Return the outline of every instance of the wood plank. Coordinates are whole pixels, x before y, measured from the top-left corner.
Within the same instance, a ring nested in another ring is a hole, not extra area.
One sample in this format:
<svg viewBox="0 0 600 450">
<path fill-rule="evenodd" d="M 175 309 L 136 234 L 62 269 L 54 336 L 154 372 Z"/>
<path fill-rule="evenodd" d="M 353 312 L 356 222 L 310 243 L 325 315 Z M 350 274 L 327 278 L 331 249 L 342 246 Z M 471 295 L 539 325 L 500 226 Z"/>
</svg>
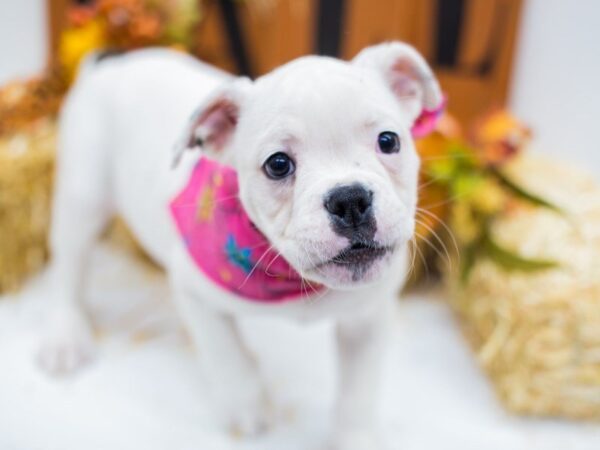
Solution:
<svg viewBox="0 0 600 450">
<path fill-rule="evenodd" d="M 499 0 L 503 7 L 507 8 L 507 27 L 504 38 L 504 44 L 501 49 L 498 58 L 498 70 L 495 76 L 495 83 L 497 87 L 492 98 L 494 102 L 501 103 L 504 107 L 508 94 L 509 84 L 512 73 L 515 49 L 518 37 L 519 26 L 523 7 L 523 0 Z"/>
<path fill-rule="evenodd" d="M 69 3 L 69 0 L 46 0 L 47 25 L 48 35 L 47 46 L 48 44 L 48 64 L 50 64 L 56 60 L 60 35 L 61 31 L 65 28 L 67 20 L 66 14 Z"/>
<path fill-rule="evenodd" d="M 505 106 L 509 81 L 512 68 L 513 56 L 518 24 L 522 6 L 522 0 L 467 0 L 467 11 L 459 44 L 459 64 L 453 68 L 445 68 L 433 67 L 439 79 L 443 89 L 449 95 L 449 110 L 458 117 L 462 123 L 468 123 L 491 108 Z M 435 53 L 435 12 L 438 0 L 422 0 L 417 11 L 415 39 L 416 46 L 430 61 Z M 474 70 L 487 54 L 494 43 L 498 44 L 498 52 L 494 54 L 490 74 L 481 74 Z"/>
<path fill-rule="evenodd" d="M 314 38 L 314 23 L 316 8 L 316 0 L 273 0 L 268 7 L 261 6 L 261 2 L 247 2 L 241 5 L 244 31 L 247 38 L 250 57 L 254 64 L 258 75 L 263 74 L 284 63 L 303 55 L 312 53 Z"/>
<path fill-rule="evenodd" d="M 466 15 L 464 23 L 464 28 L 461 32 L 460 44 L 459 61 L 462 66 L 474 66 L 484 58 L 485 54 L 492 42 L 492 33 L 494 30 L 495 13 L 498 6 L 498 0 L 492 0 L 480 1 L 468 1 L 466 5 Z"/>
<path fill-rule="evenodd" d="M 417 3 L 414 20 L 415 26 L 413 35 L 410 41 L 423 55 L 430 62 L 434 55 L 435 49 L 435 42 L 436 32 L 435 28 L 436 18 L 435 16 L 437 0 L 422 0 Z"/>
<path fill-rule="evenodd" d="M 342 46 L 342 58 L 350 59 L 366 46 L 390 40 L 412 41 L 415 29 L 414 19 L 418 3 L 411 0 L 379 0 L 376 4 L 371 0 L 348 0 L 346 13 L 344 18 L 346 31 L 344 32 Z"/>
</svg>

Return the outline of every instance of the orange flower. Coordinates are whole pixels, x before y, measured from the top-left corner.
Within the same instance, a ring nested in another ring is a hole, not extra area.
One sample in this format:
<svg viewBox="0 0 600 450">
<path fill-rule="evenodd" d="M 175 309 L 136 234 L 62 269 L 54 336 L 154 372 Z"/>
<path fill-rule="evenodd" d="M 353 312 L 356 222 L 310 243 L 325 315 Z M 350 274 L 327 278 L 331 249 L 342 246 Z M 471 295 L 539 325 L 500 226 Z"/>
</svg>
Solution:
<svg viewBox="0 0 600 450">
<path fill-rule="evenodd" d="M 474 146 L 481 150 L 479 151 L 482 161 L 485 165 L 498 165 L 504 162 L 522 150 L 526 146 L 530 139 L 531 133 L 530 129 L 525 126 L 505 110 L 497 110 L 485 116 L 474 125 L 472 132 L 472 139 Z"/>
<path fill-rule="evenodd" d="M 96 9 L 91 6 L 75 6 L 70 8 L 67 15 L 68 17 L 68 23 L 76 27 L 84 26 L 95 17 L 96 13 Z"/>
</svg>

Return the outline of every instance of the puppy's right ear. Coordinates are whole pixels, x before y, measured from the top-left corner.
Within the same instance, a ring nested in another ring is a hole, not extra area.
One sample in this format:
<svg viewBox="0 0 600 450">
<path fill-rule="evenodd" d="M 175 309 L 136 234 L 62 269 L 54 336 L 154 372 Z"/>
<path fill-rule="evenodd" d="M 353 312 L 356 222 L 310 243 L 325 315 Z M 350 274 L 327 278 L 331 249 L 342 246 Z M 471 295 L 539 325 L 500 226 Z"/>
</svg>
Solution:
<svg viewBox="0 0 600 450">
<path fill-rule="evenodd" d="M 181 138 L 175 146 L 172 164 L 174 168 L 179 162 L 184 152 L 189 149 L 201 149 L 218 159 L 232 139 L 239 117 L 240 111 L 252 83 L 250 79 L 245 77 L 240 77 L 219 89 L 208 98 L 192 115 Z"/>
</svg>

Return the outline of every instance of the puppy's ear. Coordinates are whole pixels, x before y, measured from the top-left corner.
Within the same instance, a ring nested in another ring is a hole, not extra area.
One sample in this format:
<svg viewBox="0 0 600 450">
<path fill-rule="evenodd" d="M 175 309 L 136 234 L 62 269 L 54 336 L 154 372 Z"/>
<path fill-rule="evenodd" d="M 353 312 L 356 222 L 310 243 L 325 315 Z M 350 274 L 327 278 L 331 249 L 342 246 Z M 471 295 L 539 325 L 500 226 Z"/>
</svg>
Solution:
<svg viewBox="0 0 600 450">
<path fill-rule="evenodd" d="M 403 110 L 412 124 L 423 112 L 436 110 L 442 106 L 443 96 L 439 85 L 431 69 L 423 57 L 412 46 L 398 42 L 390 42 L 369 47 L 361 51 L 353 60 L 354 64 L 372 69 L 379 73 L 396 96 Z"/>
<path fill-rule="evenodd" d="M 189 149 L 201 149 L 215 157 L 219 156 L 230 142 L 235 131 L 239 117 L 240 111 L 252 83 L 247 77 L 240 77 L 214 92 L 192 115 L 179 142 L 175 146 L 173 158 L 173 166 L 177 165 L 184 152 Z"/>
</svg>

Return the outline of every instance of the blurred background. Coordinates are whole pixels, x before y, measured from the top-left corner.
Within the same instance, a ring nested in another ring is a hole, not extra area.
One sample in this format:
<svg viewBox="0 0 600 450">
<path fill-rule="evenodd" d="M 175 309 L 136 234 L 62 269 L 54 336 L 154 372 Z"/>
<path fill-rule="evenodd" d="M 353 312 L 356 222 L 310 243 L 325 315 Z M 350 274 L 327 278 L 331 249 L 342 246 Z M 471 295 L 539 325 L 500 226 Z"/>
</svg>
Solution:
<svg viewBox="0 0 600 450">
<path fill-rule="evenodd" d="M 322 345 L 331 332 L 327 324 L 305 331 L 289 325 L 251 322 L 246 327 L 283 409 L 278 430 L 263 440 L 247 443 L 220 434 L 209 422 L 191 351 L 170 303 L 165 279 L 117 219 L 95 253 L 86 299 L 94 317 L 101 358 L 84 373 L 58 381 L 46 378 L 33 364 L 38 329 L 43 322 L 48 285 L 45 271 L 56 145 L 57 114 L 83 57 L 92 50 L 126 51 L 158 45 L 189 53 L 231 72 L 256 77 L 300 55 L 315 53 L 349 59 L 365 46 L 388 40 L 408 41 L 424 54 L 440 80 L 449 105 L 433 133 L 416 141 L 422 160 L 417 233 L 412 248 L 414 264 L 409 285 L 400 302 L 385 393 L 386 431 L 401 449 L 597 449 L 600 445 L 600 150 L 595 133 L 600 106 L 600 0 L 205 0 L 0 0 L 0 357 L 8 370 L 0 370 L 0 449 L 79 449 L 136 448 L 296 450 L 316 447 L 326 433 L 334 383 L 331 345 Z"/>
<path fill-rule="evenodd" d="M 366 45 L 390 39 L 400 39 L 414 44 L 433 65 L 452 101 L 452 110 L 459 118 L 468 120 L 484 112 L 491 106 L 508 105 L 513 113 L 536 130 L 535 148 L 549 153 L 569 156 L 592 169 L 600 177 L 600 154 L 593 130 L 600 113 L 600 92 L 594 85 L 600 77 L 600 58 L 598 54 L 598 26 L 600 22 L 600 4 L 594 0 L 577 0 L 568 6 L 562 0 L 380 0 L 376 2 L 365 0 L 250 0 L 235 2 L 235 8 L 221 8 L 218 1 L 207 1 L 202 5 L 200 23 L 195 37 L 198 56 L 208 61 L 235 72 L 245 72 L 256 76 L 302 54 L 321 53 L 350 58 Z M 3 1 L 0 5 L 0 82 L 38 73 L 56 56 L 59 33 L 67 24 L 67 8 L 74 3 L 86 4 L 94 1 L 42 0 Z"/>
</svg>

